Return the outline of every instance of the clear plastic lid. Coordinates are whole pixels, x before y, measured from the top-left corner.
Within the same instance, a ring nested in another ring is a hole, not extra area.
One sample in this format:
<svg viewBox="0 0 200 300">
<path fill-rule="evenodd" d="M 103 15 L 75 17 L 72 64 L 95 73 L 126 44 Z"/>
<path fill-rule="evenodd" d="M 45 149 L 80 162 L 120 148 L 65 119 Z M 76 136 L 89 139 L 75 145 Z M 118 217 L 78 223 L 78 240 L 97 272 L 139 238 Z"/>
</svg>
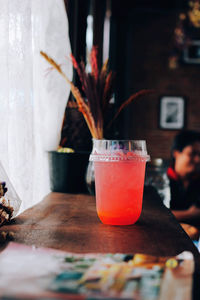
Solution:
<svg viewBox="0 0 200 300">
<path fill-rule="evenodd" d="M 90 156 L 89 160 L 92 161 L 131 161 L 135 160 L 144 161 L 149 161 L 150 157 L 147 153 L 146 145 L 146 141 L 142 140 L 101 140 L 93 139 L 93 150 Z"/>
</svg>

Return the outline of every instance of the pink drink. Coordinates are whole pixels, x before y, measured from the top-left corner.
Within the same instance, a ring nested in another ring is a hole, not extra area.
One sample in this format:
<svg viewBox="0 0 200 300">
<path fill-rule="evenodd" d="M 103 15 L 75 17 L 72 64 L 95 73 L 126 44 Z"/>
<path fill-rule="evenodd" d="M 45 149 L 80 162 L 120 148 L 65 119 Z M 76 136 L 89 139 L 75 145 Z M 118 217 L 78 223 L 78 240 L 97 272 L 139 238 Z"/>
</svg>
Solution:
<svg viewBox="0 0 200 300">
<path fill-rule="evenodd" d="M 95 174 L 96 198 L 96 206 L 98 215 L 100 219 L 104 224 L 119 225 L 125 225 L 134 224 L 140 216 L 142 208 L 143 193 L 145 170 L 146 161 L 141 159 L 134 154 L 135 158 L 129 161 L 125 160 L 115 161 L 99 161 L 94 162 Z"/>
<path fill-rule="evenodd" d="M 125 225 L 134 224 L 140 216 L 142 209 L 143 192 L 145 171 L 146 162 L 150 159 L 149 155 L 147 154 L 146 143 L 144 140 L 103 140 L 93 139 L 93 150 L 90 156 L 90 161 L 94 161 L 96 200 L 96 207 L 99 218 L 104 224 L 117 225 Z"/>
</svg>

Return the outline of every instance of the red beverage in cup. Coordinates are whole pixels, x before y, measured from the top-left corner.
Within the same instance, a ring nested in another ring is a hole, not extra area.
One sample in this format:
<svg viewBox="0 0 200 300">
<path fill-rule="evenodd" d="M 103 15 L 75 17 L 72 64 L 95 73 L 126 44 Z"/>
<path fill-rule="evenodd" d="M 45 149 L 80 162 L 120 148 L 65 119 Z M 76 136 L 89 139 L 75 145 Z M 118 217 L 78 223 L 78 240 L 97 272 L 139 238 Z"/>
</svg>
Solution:
<svg viewBox="0 0 200 300">
<path fill-rule="evenodd" d="M 96 155 L 94 152 L 93 155 L 95 174 L 96 206 L 98 216 L 104 224 L 117 225 L 125 225 L 134 224 L 140 216 L 142 209 L 143 192 L 146 162 L 149 158 L 146 153 L 141 153 L 138 151 L 119 150 L 111 151 L 107 149 L 99 153 L 96 147 Z"/>
</svg>

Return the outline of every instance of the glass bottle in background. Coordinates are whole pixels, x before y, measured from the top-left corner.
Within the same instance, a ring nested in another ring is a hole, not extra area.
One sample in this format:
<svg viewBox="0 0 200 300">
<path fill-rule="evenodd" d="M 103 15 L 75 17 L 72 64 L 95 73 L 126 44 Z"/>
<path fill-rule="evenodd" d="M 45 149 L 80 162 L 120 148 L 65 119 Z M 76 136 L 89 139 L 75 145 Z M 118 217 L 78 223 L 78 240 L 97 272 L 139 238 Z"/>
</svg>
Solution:
<svg viewBox="0 0 200 300">
<path fill-rule="evenodd" d="M 91 161 L 89 161 L 88 166 L 86 172 L 86 182 L 88 191 L 90 195 L 95 195 L 95 180 L 94 167 L 94 163 Z"/>
<path fill-rule="evenodd" d="M 161 158 L 155 158 L 157 159 L 152 159 L 147 165 L 145 180 L 145 185 L 147 186 L 151 186 L 155 187 L 165 206 L 169 208 L 170 200 L 170 191 L 169 180 L 166 173 L 167 169 L 167 166 Z"/>
</svg>

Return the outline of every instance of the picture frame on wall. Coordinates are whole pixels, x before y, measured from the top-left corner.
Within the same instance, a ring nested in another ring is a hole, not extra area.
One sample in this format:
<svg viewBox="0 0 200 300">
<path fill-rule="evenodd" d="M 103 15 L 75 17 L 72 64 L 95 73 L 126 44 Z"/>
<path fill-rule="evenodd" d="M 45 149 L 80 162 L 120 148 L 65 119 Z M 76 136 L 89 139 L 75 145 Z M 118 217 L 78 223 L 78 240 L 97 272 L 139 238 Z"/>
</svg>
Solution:
<svg viewBox="0 0 200 300">
<path fill-rule="evenodd" d="M 185 101 L 184 97 L 180 96 L 162 96 L 160 99 L 159 121 L 159 126 L 161 129 L 176 130 L 184 128 L 185 122 Z"/>
<path fill-rule="evenodd" d="M 200 64 L 200 40 L 193 40 L 184 48 L 183 53 L 183 62 L 187 64 Z"/>
</svg>

